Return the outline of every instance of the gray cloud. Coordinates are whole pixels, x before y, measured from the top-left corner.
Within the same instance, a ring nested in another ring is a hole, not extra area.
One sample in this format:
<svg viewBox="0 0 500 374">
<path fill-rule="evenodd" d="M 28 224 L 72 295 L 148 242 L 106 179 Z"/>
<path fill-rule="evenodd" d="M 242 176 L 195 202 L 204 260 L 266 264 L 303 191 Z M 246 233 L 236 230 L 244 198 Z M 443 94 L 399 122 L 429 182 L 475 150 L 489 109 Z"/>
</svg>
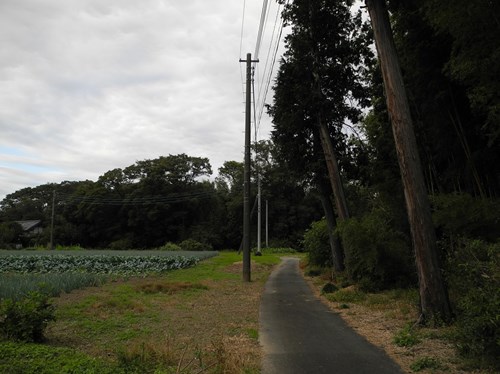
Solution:
<svg viewBox="0 0 500 374">
<path fill-rule="evenodd" d="M 0 198 L 20 188 L 65 180 L 95 179 L 109 169 L 128 166 L 136 161 L 163 155 L 182 153 L 210 158 L 214 171 L 226 160 L 243 160 L 244 107 L 242 103 L 241 70 L 239 61 L 242 3 L 234 0 L 201 1 L 197 0 L 105 0 L 1 0 L 0 5 L 0 184 Z M 243 47 L 244 53 L 254 49 L 261 4 L 247 1 Z M 268 119 L 263 137 L 270 127 Z"/>
</svg>

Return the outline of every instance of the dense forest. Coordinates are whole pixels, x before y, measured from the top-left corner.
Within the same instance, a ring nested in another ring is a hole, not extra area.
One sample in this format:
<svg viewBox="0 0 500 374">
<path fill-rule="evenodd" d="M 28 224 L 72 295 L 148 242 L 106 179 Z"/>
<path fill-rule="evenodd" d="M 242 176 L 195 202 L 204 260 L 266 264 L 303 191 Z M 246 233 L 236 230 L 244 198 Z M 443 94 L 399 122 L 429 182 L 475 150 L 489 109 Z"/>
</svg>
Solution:
<svg viewBox="0 0 500 374">
<path fill-rule="evenodd" d="M 460 327 L 462 354 L 492 358 L 500 356 L 500 296 L 500 32 L 500 3 L 491 0 L 457 1 L 419 0 L 366 0 L 366 7 L 353 11 L 353 1 L 297 0 L 292 2 L 279 0 L 283 7 L 282 16 L 290 31 L 285 38 L 285 49 L 273 87 L 274 96 L 267 108 L 273 122 L 272 139 L 254 144 L 253 177 L 258 169 L 262 179 L 262 199 L 269 201 L 269 234 L 272 246 L 288 246 L 309 252 L 311 262 L 343 272 L 361 287 L 371 291 L 420 285 L 423 324 L 455 321 Z M 226 161 L 212 181 L 210 160 L 181 154 L 140 161 L 131 166 L 107 172 L 96 181 L 66 182 L 22 189 L 7 196 L 0 204 L 0 240 L 4 247 L 24 241 L 24 245 L 47 244 L 49 229 L 39 237 L 25 238 L 14 221 L 41 220 L 44 228 L 50 227 L 54 207 L 54 239 L 57 244 L 78 244 L 85 247 L 150 248 L 192 239 L 214 249 L 238 248 L 242 239 L 243 165 L 240 161 Z M 387 46 L 395 49 L 410 119 L 410 132 L 416 147 L 412 160 L 417 164 L 425 196 L 415 195 L 422 211 L 432 217 L 430 233 L 421 244 L 418 236 L 424 229 L 414 228 L 422 213 L 413 214 L 413 190 L 404 153 L 408 147 L 400 142 L 402 134 L 391 98 L 390 69 L 379 51 Z M 391 32 L 388 40 L 377 39 L 375 17 L 380 9 L 388 19 Z M 442 287 L 427 283 L 430 277 Z"/>
</svg>

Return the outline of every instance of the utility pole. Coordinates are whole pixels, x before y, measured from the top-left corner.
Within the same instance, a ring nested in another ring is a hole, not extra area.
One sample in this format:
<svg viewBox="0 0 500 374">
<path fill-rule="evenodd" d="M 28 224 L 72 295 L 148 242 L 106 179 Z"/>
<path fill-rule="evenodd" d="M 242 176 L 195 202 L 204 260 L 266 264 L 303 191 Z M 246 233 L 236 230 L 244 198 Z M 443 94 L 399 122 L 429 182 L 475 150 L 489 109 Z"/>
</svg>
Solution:
<svg viewBox="0 0 500 374">
<path fill-rule="evenodd" d="M 269 248 L 269 243 L 268 239 L 269 239 L 268 233 L 269 229 L 268 216 L 268 200 L 266 200 L 266 248 Z"/>
<path fill-rule="evenodd" d="M 56 193 L 54 189 L 53 191 L 51 213 L 51 223 L 50 236 L 50 240 L 49 249 L 52 250 L 54 249 L 53 236 L 54 226 L 55 208 L 55 197 Z"/>
<path fill-rule="evenodd" d="M 252 62 L 258 62 L 258 60 L 251 60 L 251 53 L 247 53 L 247 57 L 245 61 L 240 59 L 240 62 L 246 62 L 247 73 L 246 76 L 246 100 L 245 123 L 245 144 L 244 167 L 244 187 L 243 240 L 243 282 L 251 282 L 251 270 L 250 247 L 250 176 L 251 158 L 250 154 L 251 122 L 251 88 L 252 70 L 251 66 Z"/>
</svg>

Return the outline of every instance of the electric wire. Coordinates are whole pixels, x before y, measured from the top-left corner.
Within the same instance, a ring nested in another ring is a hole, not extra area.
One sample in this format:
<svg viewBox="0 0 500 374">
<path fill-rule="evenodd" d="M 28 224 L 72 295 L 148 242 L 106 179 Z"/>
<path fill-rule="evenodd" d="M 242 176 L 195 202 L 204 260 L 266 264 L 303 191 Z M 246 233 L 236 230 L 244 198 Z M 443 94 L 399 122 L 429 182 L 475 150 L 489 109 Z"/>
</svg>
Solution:
<svg viewBox="0 0 500 374">
<path fill-rule="evenodd" d="M 259 25 L 258 33 L 255 50 L 254 55 L 254 59 L 258 59 L 263 32 L 265 23 L 267 16 L 268 0 L 264 0 L 263 3 L 262 7 L 260 20 Z"/>
<path fill-rule="evenodd" d="M 243 0 L 242 20 L 241 24 L 240 41 L 239 55 L 241 59 L 242 51 L 243 38 L 244 30 L 245 19 L 246 7 L 246 0 Z M 245 93 L 243 88 L 245 84 L 244 76 L 242 67 L 241 62 L 239 63 L 240 69 L 241 86 L 243 97 L 243 101 L 245 97 Z"/>
<path fill-rule="evenodd" d="M 167 195 L 133 196 L 122 197 L 102 196 L 94 196 L 58 193 L 58 203 L 61 203 L 69 205 L 78 205 L 82 204 L 87 205 L 116 205 L 120 206 L 143 205 L 166 204 L 171 204 L 184 202 L 196 199 L 204 199 L 213 197 L 217 195 L 217 191 L 194 191 L 189 193 L 171 193 Z"/>
<path fill-rule="evenodd" d="M 259 129 L 262 118 L 264 112 L 265 102 L 269 89 L 272 78 L 277 55 L 279 48 L 280 43 L 282 36 L 284 25 L 284 21 L 282 17 L 281 19 L 278 37 L 277 36 L 274 51 L 272 61 L 267 77 L 264 91 L 259 104 L 259 115 L 257 121 L 257 127 Z M 278 16 L 280 13 L 278 8 L 277 16 L 275 20 L 275 25 L 276 27 Z M 270 54 L 268 52 L 268 57 Z M 288 1 L 285 3 L 288 4 Z"/>
</svg>

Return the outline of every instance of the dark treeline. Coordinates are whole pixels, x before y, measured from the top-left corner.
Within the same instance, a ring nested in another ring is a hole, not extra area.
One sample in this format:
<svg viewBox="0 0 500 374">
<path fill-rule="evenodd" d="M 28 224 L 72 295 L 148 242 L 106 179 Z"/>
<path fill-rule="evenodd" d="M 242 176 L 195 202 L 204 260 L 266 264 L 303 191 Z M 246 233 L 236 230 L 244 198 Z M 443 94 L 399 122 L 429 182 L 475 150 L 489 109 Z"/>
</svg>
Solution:
<svg viewBox="0 0 500 374">
<path fill-rule="evenodd" d="M 215 249 L 238 248 L 242 237 L 243 164 L 235 161 L 225 162 L 214 181 L 209 181 L 212 170 L 208 159 L 181 154 L 140 161 L 123 169 L 111 170 L 99 177 L 97 181 L 64 182 L 57 184 L 47 184 L 32 188 L 25 188 L 8 195 L 0 204 L 0 235 L 3 247 L 45 245 L 49 244 L 52 219 L 52 207 L 54 201 L 54 221 L 53 240 L 56 245 L 79 245 L 86 248 L 107 248 L 122 249 L 159 247 L 169 242 L 176 243 L 191 239 Z M 269 203 L 269 235 L 273 245 L 298 247 L 304 231 L 311 221 L 319 217 L 316 201 L 304 187 L 293 183 L 283 168 L 273 160 L 271 142 L 260 142 L 258 146 L 260 170 L 264 182 L 263 195 Z M 41 220 L 44 229 L 41 235 L 25 236 L 13 222 L 24 220 Z"/>
</svg>

